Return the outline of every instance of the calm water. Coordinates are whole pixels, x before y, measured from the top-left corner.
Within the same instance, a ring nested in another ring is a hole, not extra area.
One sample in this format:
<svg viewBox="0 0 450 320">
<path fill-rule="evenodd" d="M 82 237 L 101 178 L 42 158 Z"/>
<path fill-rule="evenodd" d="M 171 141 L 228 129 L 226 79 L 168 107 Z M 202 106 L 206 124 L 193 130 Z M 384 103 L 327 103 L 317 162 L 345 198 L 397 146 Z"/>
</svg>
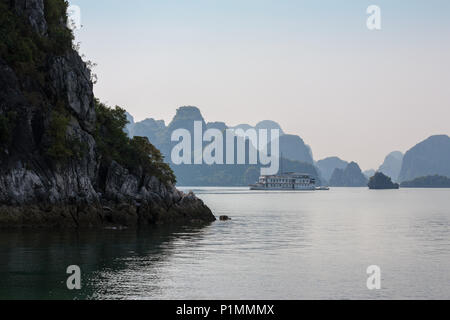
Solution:
<svg viewBox="0 0 450 320">
<path fill-rule="evenodd" d="M 217 222 L 204 227 L 164 228 L 136 231 L 72 232 L 0 231 L 0 298 L 76 299 L 399 299 L 450 299 L 450 190 L 424 190 L 370 191 L 366 189 L 334 189 L 328 192 L 266 193 L 248 191 L 244 189 L 203 188 L 194 190 L 213 210 L 216 215 L 229 215 L 233 220 L 229 222 Z M 70 265 L 79 265 L 82 270 L 82 290 L 75 293 L 67 290 L 65 269 Z M 366 268 L 372 264 L 382 268 L 382 291 L 369 291 L 366 286 Z"/>
</svg>

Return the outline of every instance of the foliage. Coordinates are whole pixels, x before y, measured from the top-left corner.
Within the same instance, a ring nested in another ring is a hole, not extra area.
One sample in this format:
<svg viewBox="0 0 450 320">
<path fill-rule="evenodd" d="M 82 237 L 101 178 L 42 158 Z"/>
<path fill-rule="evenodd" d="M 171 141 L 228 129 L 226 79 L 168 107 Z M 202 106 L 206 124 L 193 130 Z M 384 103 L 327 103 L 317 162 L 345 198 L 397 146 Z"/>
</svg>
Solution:
<svg viewBox="0 0 450 320">
<path fill-rule="evenodd" d="M 14 14 L 6 1 L 2 0 L 0 2 L 0 56 L 5 59 L 9 63 L 15 65 L 22 63 L 33 64 L 33 56 L 39 59 L 36 45 L 35 45 L 33 33 L 30 27 L 24 23 L 24 21 Z"/>
<path fill-rule="evenodd" d="M 46 154 L 53 159 L 58 160 L 66 160 L 69 158 L 74 156 L 74 152 L 70 146 L 70 142 L 67 136 L 67 127 L 69 123 L 70 119 L 69 117 L 60 111 L 53 110 L 51 116 L 51 121 L 49 129 L 47 133 L 51 140 L 51 146 L 47 149 Z"/>
<path fill-rule="evenodd" d="M 108 161 L 120 159 L 123 153 L 123 148 L 129 143 L 128 138 L 121 128 L 122 128 L 126 125 L 127 121 L 124 110 L 119 107 L 109 108 L 97 100 L 96 99 L 95 104 L 97 118 L 95 138 L 98 148 L 104 159 Z"/>
<path fill-rule="evenodd" d="M 450 178 L 442 176 L 436 175 L 432 176 L 428 176 L 422 177 L 417 178 L 412 181 L 404 182 L 400 185 L 403 187 L 408 188 L 450 188 Z"/>
<path fill-rule="evenodd" d="M 6 147 L 10 145 L 12 138 L 12 132 L 14 128 L 14 124 L 15 122 L 16 116 L 15 112 L 8 112 L 10 113 L 0 115 L 0 146 L 2 147 Z"/>
<path fill-rule="evenodd" d="M 46 59 L 49 54 L 58 55 L 62 55 L 72 47 L 73 35 L 71 30 L 66 26 L 67 18 L 66 10 L 68 5 L 67 1 L 59 0 L 45 0 L 45 13 L 48 29 L 48 36 L 39 36 L 24 19 L 15 14 L 9 1 L 4 0 L 0 0 L 0 57 L 6 60 L 7 63 L 20 73 L 26 75 L 30 75 L 36 77 L 46 63 Z"/>
<path fill-rule="evenodd" d="M 63 0 L 44 0 L 44 12 L 48 30 L 46 35 L 40 35 L 34 31 L 25 18 L 14 13 L 13 2 L 0 0 L 0 56 L 17 73 L 22 83 L 32 83 L 31 79 L 42 88 L 48 88 L 45 72 L 48 58 L 57 55 L 62 55 L 72 49 L 73 33 L 67 26 L 67 12 L 68 2 Z M 65 102 L 57 101 L 55 108 L 48 114 L 51 120 L 46 133 L 49 145 L 44 148 L 46 156 L 56 160 L 66 160 L 72 157 L 81 155 L 85 148 L 80 141 L 73 140 L 66 135 L 70 117 Z M 37 105 L 45 101 L 38 86 L 23 86 L 24 95 L 31 104 Z M 8 134 L 11 130 L 13 119 L 2 116 L 0 120 L 0 131 L 2 143 L 6 143 L 10 138 Z"/>
<path fill-rule="evenodd" d="M 38 92 L 44 92 L 49 86 L 46 74 L 48 59 L 65 53 L 74 49 L 72 32 L 67 26 L 67 12 L 68 2 L 64 0 L 44 0 L 45 19 L 47 23 L 47 35 L 40 35 L 31 27 L 26 18 L 21 17 L 14 12 L 14 3 L 8 0 L 0 0 L 0 57 L 16 72 L 22 83 L 35 83 L 39 86 L 29 86 L 24 94 L 33 105 L 43 102 Z M 165 183 L 175 183 L 175 177 L 169 166 L 164 162 L 161 153 L 145 138 L 134 137 L 131 141 L 123 131 L 127 121 L 124 110 L 118 107 L 110 109 L 96 100 L 97 123 L 95 137 L 102 161 L 107 162 L 115 161 L 127 168 L 134 173 L 144 173 L 155 176 Z M 49 113 L 50 122 L 45 133 L 47 145 L 44 150 L 46 156 L 56 161 L 61 162 L 81 155 L 85 148 L 80 141 L 76 141 L 70 138 L 67 131 L 71 117 L 69 110 L 65 102 L 58 97 L 52 97 L 56 100 L 49 103 L 54 106 Z M 6 115 L 0 115 L 0 144 L 9 143 L 14 120 Z M 86 65 L 90 70 L 96 65 L 87 60 Z"/>
<path fill-rule="evenodd" d="M 126 117 L 125 110 L 117 106 L 114 108 L 110 108 L 96 100 L 95 105 L 96 105 L 97 123 L 95 137 L 99 151 L 103 161 L 107 163 L 115 161 L 125 167 L 132 172 L 137 173 L 142 169 L 145 174 L 155 176 L 165 183 L 176 183 L 176 178 L 168 164 L 164 163 L 164 159 L 160 151 L 151 144 L 146 137 L 136 137 L 130 140 L 124 130 L 125 127 L 128 122 Z"/>
<path fill-rule="evenodd" d="M 67 131 L 71 118 L 71 114 L 64 108 L 64 104 L 60 100 L 50 114 L 50 123 L 45 133 L 49 144 L 45 150 L 45 155 L 56 161 L 63 162 L 67 161 L 70 159 L 81 159 L 86 151 L 87 147 L 86 143 L 83 142 L 74 137 L 69 136 Z"/>
<path fill-rule="evenodd" d="M 74 38 L 72 31 L 67 27 L 67 23 L 68 19 L 67 14 L 68 2 L 61 0 L 45 0 L 45 16 L 47 23 L 48 27 L 48 31 L 50 42 L 48 45 L 53 49 L 52 52 L 57 54 L 62 53 L 72 48 L 72 42 Z"/>
</svg>

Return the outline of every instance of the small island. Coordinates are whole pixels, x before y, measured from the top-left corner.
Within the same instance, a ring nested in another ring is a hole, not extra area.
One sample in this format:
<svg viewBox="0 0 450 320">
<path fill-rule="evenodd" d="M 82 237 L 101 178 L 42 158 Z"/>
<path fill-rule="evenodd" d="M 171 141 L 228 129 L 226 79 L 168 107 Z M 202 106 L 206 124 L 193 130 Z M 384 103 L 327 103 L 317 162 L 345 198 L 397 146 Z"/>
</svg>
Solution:
<svg viewBox="0 0 450 320">
<path fill-rule="evenodd" d="M 370 190 L 384 190 L 399 189 L 400 185 L 396 183 L 393 183 L 391 178 L 387 176 L 380 172 L 377 172 L 370 180 L 368 185 Z"/>
<path fill-rule="evenodd" d="M 450 188 L 450 178 L 438 175 L 433 175 L 435 176 L 430 176 L 420 177 L 415 179 L 411 181 L 404 182 L 400 185 L 405 188 Z"/>
</svg>

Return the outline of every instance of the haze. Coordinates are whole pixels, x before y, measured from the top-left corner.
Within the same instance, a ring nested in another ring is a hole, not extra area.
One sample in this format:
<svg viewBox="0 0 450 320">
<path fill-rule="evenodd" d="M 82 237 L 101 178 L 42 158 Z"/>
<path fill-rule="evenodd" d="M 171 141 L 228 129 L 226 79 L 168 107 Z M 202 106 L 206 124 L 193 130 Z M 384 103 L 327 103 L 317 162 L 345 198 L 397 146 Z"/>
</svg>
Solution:
<svg viewBox="0 0 450 320">
<path fill-rule="evenodd" d="M 121 105 L 139 120 L 151 117 L 170 121 L 179 106 L 192 105 L 199 107 L 207 121 L 223 121 L 230 125 L 245 123 L 253 124 L 266 119 L 277 121 L 287 133 L 300 135 L 312 148 L 316 160 L 329 156 L 338 156 L 347 161 L 357 161 L 363 169 L 378 168 L 387 154 L 395 150 L 405 151 L 432 134 L 450 134 L 450 58 L 450 2 L 444 0 L 422 1 L 355 1 L 219 0 L 163 1 L 73 0 L 69 2 L 81 8 L 83 28 L 76 32 L 76 41 L 81 41 L 81 51 L 98 65 L 94 70 L 100 79 L 95 86 L 96 96 L 111 105 Z M 374 3 L 382 9 L 382 31 L 368 31 L 366 8 Z"/>
</svg>

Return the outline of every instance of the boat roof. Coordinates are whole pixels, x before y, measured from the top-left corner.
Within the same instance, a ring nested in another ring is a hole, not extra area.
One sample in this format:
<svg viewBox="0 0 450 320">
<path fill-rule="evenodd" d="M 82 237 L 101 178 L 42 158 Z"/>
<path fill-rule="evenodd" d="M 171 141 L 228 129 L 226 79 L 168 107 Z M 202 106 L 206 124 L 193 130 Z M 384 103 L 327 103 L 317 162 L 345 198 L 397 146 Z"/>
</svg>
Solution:
<svg viewBox="0 0 450 320">
<path fill-rule="evenodd" d="M 294 177 L 306 177 L 310 178 L 311 176 L 311 174 L 302 173 L 288 172 L 286 173 L 285 173 L 277 175 L 269 175 L 263 176 L 261 177 L 269 178 L 273 178 Z"/>
</svg>

